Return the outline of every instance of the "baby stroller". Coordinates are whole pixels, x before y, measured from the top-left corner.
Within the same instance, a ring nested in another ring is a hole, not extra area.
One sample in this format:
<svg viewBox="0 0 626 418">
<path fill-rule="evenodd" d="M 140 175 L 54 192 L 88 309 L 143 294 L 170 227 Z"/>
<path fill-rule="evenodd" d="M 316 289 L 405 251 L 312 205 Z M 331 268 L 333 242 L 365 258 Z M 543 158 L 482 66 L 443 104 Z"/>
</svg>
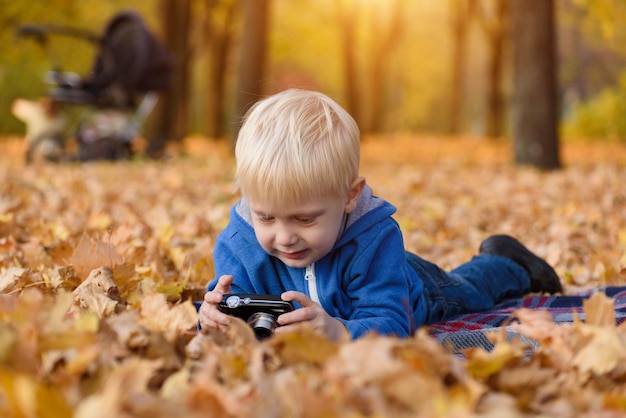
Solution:
<svg viewBox="0 0 626 418">
<path fill-rule="evenodd" d="M 101 36 L 79 29 L 46 24 L 21 26 L 18 30 L 18 36 L 32 38 L 45 48 L 49 45 L 46 38 L 51 34 L 77 37 L 93 43 L 98 47 L 90 73 L 84 78 L 73 72 L 63 72 L 57 64 L 47 73 L 46 80 L 51 86 L 47 97 L 56 104 L 81 106 L 78 116 L 64 135 L 55 134 L 61 146 L 65 148 L 65 138 L 73 136 L 76 142 L 76 155 L 69 157 L 81 161 L 102 159 L 111 160 L 126 159 L 133 155 L 132 143 L 137 137 L 143 124 L 157 103 L 159 91 L 169 88 L 173 69 L 173 59 L 169 51 L 149 32 L 140 16 L 132 11 L 125 11 L 112 16 Z M 26 151 L 27 162 L 38 143 L 38 138 L 31 138 Z"/>
</svg>

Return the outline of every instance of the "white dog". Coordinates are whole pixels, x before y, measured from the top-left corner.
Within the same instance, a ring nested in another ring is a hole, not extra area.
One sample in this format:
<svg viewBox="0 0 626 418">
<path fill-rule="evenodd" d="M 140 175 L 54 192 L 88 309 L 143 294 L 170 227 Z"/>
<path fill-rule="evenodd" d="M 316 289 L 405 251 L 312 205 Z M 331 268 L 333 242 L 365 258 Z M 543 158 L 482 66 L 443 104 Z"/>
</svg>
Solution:
<svg viewBox="0 0 626 418">
<path fill-rule="evenodd" d="M 26 124 L 26 131 L 24 147 L 25 159 L 27 163 L 40 159 L 57 162 L 61 160 L 65 154 L 65 136 L 66 118 L 58 104 L 48 98 L 42 98 L 38 100 L 30 100 L 19 98 L 13 101 L 11 111 L 14 116 Z"/>
</svg>

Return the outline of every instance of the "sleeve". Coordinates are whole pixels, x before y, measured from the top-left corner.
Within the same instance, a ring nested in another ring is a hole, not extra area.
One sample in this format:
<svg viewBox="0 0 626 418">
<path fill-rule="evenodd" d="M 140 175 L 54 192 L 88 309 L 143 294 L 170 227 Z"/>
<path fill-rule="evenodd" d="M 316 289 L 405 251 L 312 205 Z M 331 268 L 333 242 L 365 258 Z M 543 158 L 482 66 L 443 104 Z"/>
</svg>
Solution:
<svg viewBox="0 0 626 418">
<path fill-rule="evenodd" d="M 228 232 L 227 228 L 219 235 L 214 248 L 214 253 L 213 257 L 214 261 L 215 278 L 208 283 L 207 290 L 212 291 L 217 284 L 219 278 L 223 275 L 232 275 L 234 279 L 232 285 L 231 293 L 255 293 L 254 287 L 244 263 L 240 259 L 238 254 L 244 254 L 247 252 L 234 251 L 231 245 L 234 237 L 227 237 Z"/>
<path fill-rule="evenodd" d="M 421 295 L 421 288 L 417 296 L 412 286 L 414 273 L 408 266 L 406 262 L 403 238 L 400 229 L 393 221 L 375 235 L 351 262 L 348 274 L 349 278 L 345 288 L 350 304 L 350 313 L 346 320 L 340 318 L 354 339 L 371 332 L 387 335 L 394 335 L 402 337 L 410 336 L 415 328 L 412 309 L 413 303 L 412 299 Z"/>
<path fill-rule="evenodd" d="M 233 280 L 231 292 L 236 293 L 269 294 L 280 295 L 285 289 L 276 266 L 267 252 L 263 250 L 257 242 L 251 242 L 250 237 L 246 237 L 235 228 L 227 227 L 218 237 L 214 249 L 214 261 L 215 279 L 209 283 L 208 290 L 214 289 L 218 279 L 223 275 L 233 275 Z"/>
</svg>

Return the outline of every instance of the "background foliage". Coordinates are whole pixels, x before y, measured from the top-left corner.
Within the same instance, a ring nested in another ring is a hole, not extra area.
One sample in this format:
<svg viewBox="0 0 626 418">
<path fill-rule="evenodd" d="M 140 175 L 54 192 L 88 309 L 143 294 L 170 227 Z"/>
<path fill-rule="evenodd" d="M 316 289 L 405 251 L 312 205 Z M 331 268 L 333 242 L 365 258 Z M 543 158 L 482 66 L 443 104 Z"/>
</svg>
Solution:
<svg viewBox="0 0 626 418">
<path fill-rule="evenodd" d="M 271 4 L 270 55 L 266 89 L 271 92 L 294 84 L 321 90 L 342 102 L 344 94 L 342 80 L 342 52 L 340 48 L 341 10 L 348 10 L 357 23 L 356 37 L 353 43 L 358 65 L 358 84 L 364 92 L 372 78 L 372 44 L 390 28 L 392 3 L 402 4 L 401 35 L 388 57 L 383 132 L 445 132 L 448 127 L 452 44 L 449 12 L 464 0 L 430 2 L 366 0 L 273 0 Z M 624 105 L 623 68 L 626 61 L 626 29 L 620 24 L 626 17 L 626 4 L 618 0 L 558 0 L 559 78 L 563 128 L 568 137 L 607 137 L 623 139 L 625 135 L 620 111 Z M 83 2 L 73 0 L 23 1 L 0 0 L 0 79 L 3 89 L 0 99 L 0 132 L 13 133 L 23 132 L 23 126 L 7 110 L 15 97 L 35 98 L 46 93 L 43 76 L 55 62 L 31 41 L 14 41 L 14 31 L 20 24 L 37 22 L 64 24 L 100 31 L 114 12 L 124 8 L 133 8 L 140 11 L 154 31 L 160 32 L 159 0 L 107 0 Z M 211 15 L 207 15 L 209 1 L 192 0 L 193 16 L 190 30 L 192 61 L 189 132 L 206 133 L 209 129 L 206 114 L 207 99 L 212 93 L 206 74 L 210 71 L 206 23 L 217 29 L 226 19 L 225 10 L 234 0 L 214 0 Z M 481 27 L 473 23 L 468 33 L 469 57 L 464 72 L 466 98 L 462 131 L 479 135 L 485 132 L 485 115 L 486 63 L 489 51 Z M 61 39 L 53 42 L 56 62 L 66 70 L 85 74 L 91 63 L 93 48 L 80 42 Z M 234 27 L 233 44 L 227 63 L 224 127 L 233 125 L 234 76 L 237 66 L 236 48 L 241 29 L 240 14 Z M 479 0 L 484 15 L 493 20 L 494 6 L 498 0 Z M 509 67 L 501 86 L 504 95 L 509 95 Z M 365 100 L 363 106 L 373 106 Z"/>
</svg>

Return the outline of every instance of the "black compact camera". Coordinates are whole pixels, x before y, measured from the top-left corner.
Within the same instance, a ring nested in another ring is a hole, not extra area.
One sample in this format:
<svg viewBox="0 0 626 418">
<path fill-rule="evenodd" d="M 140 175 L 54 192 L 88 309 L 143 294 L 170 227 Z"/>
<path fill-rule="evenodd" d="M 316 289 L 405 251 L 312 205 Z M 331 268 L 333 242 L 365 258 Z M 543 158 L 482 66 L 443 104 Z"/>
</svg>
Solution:
<svg viewBox="0 0 626 418">
<path fill-rule="evenodd" d="M 278 315 L 295 310 L 293 304 L 288 301 L 284 301 L 278 296 L 273 295 L 251 294 L 224 294 L 222 302 L 218 304 L 218 309 L 222 312 L 242 319 L 250 325 L 254 332 L 258 340 L 262 340 L 273 335 L 274 331 L 278 325 L 277 321 Z"/>
</svg>

